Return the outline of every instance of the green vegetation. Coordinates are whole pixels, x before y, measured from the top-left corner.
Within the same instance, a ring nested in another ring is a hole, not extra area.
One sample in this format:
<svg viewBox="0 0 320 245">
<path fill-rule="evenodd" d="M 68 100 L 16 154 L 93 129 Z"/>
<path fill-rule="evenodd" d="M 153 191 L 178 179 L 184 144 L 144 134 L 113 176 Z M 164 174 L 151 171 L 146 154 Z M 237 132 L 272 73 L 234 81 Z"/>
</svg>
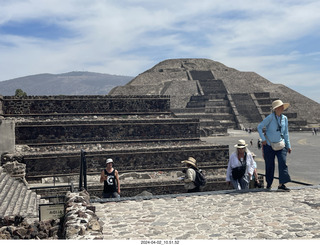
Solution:
<svg viewBox="0 0 320 245">
<path fill-rule="evenodd" d="M 16 97 L 27 97 L 27 93 L 22 90 L 23 89 L 16 89 L 15 94 Z"/>
</svg>

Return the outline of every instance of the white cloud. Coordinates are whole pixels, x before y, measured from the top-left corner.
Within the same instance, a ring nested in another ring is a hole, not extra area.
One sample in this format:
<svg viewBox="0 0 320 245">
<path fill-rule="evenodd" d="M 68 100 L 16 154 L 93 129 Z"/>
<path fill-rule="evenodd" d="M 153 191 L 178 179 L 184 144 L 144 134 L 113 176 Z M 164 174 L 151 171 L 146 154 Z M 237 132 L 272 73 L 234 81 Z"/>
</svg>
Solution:
<svg viewBox="0 0 320 245">
<path fill-rule="evenodd" d="M 297 86 L 303 77 L 308 78 L 304 85 L 311 87 L 318 86 L 319 68 L 319 49 L 304 46 L 303 40 L 309 38 L 314 42 L 319 41 L 320 12 L 320 2 L 316 0 L 298 1 L 283 1 L 273 0 L 263 1 L 243 0 L 223 1 L 205 0 L 201 1 L 183 0 L 172 1 L 167 0 L 157 1 L 141 0 L 129 1 L 69 0 L 50 0 L 46 1 L 36 0 L 16 0 L 8 1 L 0 0 L 0 64 L 1 68 L 0 81 L 26 75 L 46 72 L 57 73 L 75 70 L 84 70 L 107 73 L 136 76 L 164 59 L 175 58 L 209 58 L 239 70 L 256 72 L 275 83 L 283 83 L 288 86 Z M 14 33 L 10 35 L 2 29 L 9 23 L 24 23 L 31 20 L 50 24 L 58 33 L 56 38 L 45 39 L 36 36 Z"/>
</svg>

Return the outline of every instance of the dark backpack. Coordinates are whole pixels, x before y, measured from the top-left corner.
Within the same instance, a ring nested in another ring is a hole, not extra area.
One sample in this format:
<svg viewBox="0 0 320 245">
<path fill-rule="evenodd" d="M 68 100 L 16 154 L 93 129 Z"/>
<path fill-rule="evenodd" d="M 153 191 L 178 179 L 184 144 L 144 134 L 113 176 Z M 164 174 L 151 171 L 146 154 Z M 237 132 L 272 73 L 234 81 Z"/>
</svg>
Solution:
<svg viewBox="0 0 320 245">
<path fill-rule="evenodd" d="M 204 186 L 206 183 L 206 179 L 203 173 L 202 174 L 202 170 L 198 169 L 200 170 L 196 169 L 198 170 L 195 170 L 196 174 L 195 180 L 194 182 L 195 186 L 200 187 L 200 186 Z"/>
</svg>

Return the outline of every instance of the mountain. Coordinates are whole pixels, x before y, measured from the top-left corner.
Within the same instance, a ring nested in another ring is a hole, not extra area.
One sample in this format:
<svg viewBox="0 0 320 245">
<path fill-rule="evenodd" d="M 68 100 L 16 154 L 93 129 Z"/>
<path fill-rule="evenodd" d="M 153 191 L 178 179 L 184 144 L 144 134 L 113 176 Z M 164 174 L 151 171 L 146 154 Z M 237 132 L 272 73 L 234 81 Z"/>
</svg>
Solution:
<svg viewBox="0 0 320 245">
<path fill-rule="evenodd" d="M 16 90 L 17 89 L 21 89 L 29 95 L 107 95 L 113 87 L 124 85 L 134 78 L 133 77 L 87 72 L 68 72 L 70 73 L 56 74 L 40 74 L 22 77 L 8 80 L 0 82 L 0 95 L 7 96 L 14 95 Z"/>
</svg>

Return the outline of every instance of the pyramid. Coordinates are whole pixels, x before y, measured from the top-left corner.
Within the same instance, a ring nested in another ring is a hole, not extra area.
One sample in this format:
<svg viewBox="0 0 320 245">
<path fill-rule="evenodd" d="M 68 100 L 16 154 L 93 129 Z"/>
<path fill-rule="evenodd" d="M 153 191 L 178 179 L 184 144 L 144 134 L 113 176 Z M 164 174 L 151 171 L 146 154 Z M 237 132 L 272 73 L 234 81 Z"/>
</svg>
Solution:
<svg viewBox="0 0 320 245">
<path fill-rule="evenodd" d="M 289 117 L 291 130 L 309 130 L 312 125 L 320 123 L 320 104 L 289 88 L 281 84 L 274 84 L 261 76 L 253 72 L 244 72 L 228 67 L 221 63 L 207 59 L 170 59 L 161 62 L 150 69 L 144 72 L 136 77 L 124 86 L 119 86 L 110 91 L 109 95 L 170 95 L 171 110 L 179 117 L 185 117 L 200 118 L 203 131 L 210 128 L 215 128 L 217 133 L 220 126 L 220 131 L 226 132 L 226 128 L 246 128 L 250 127 L 255 128 L 260 121 L 271 112 L 271 104 L 273 100 L 278 99 L 291 104 L 285 114 Z"/>
</svg>

